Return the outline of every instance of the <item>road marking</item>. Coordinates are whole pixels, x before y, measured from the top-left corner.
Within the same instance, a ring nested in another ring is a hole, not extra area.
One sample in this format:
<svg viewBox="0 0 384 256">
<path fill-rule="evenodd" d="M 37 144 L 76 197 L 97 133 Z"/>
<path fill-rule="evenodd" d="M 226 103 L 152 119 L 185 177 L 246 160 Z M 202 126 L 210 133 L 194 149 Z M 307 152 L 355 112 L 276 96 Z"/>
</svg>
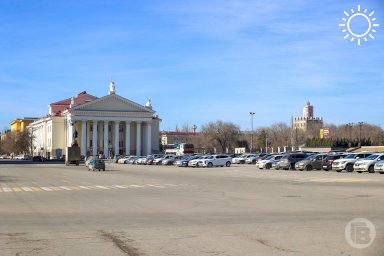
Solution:
<svg viewBox="0 0 384 256">
<path fill-rule="evenodd" d="M 145 186 L 139 185 L 129 185 L 129 187 L 139 188 L 143 188 Z"/>
<path fill-rule="evenodd" d="M 124 189 L 128 188 L 128 186 L 126 185 L 113 185 L 113 187 Z"/>
<path fill-rule="evenodd" d="M 59 188 L 69 191 L 73 190 L 69 188 L 64 186 L 59 186 Z"/>
<path fill-rule="evenodd" d="M 109 189 L 109 188 L 105 186 L 98 185 L 94 187 L 97 187 L 95 188 L 105 189 Z"/>
<path fill-rule="evenodd" d="M 68 191 L 91 190 L 95 189 L 98 190 L 122 189 L 137 188 L 149 188 L 147 187 L 162 189 L 167 187 L 174 187 L 188 185 L 186 184 L 146 184 L 140 185 L 133 184 L 129 185 L 92 185 L 86 186 L 80 185 L 64 186 L 36 187 L 38 186 L 32 187 L 25 186 L 19 187 L 0 187 L 0 192 L 38 192 L 42 191 L 47 192 L 64 191 L 62 190 Z"/>
<path fill-rule="evenodd" d="M 91 189 L 91 187 L 85 186 L 79 186 L 79 188 L 89 190 Z"/>
<path fill-rule="evenodd" d="M 150 187 L 161 188 L 166 188 L 163 186 L 151 184 L 148 184 L 146 185 Z"/>
</svg>

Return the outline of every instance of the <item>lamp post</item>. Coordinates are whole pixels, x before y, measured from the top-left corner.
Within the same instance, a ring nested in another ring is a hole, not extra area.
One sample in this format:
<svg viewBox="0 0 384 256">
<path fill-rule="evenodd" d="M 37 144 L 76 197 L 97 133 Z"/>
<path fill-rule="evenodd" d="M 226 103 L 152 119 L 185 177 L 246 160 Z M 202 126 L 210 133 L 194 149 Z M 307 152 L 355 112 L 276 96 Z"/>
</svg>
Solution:
<svg viewBox="0 0 384 256">
<path fill-rule="evenodd" d="M 253 150 L 253 134 L 254 132 L 253 123 L 255 112 L 250 112 L 251 118 L 251 143 L 250 150 L 251 154 Z"/>
<path fill-rule="evenodd" d="M 362 124 L 363 126 L 364 122 L 358 122 L 359 128 L 359 146 L 361 146 L 361 137 L 362 129 L 361 131 L 362 127 Z"/>
<path fill-rule="evenodd" d="M 347 125 L 349 128 L 349 135 L 350 143 L 352 146 L 352 129 L 354 125 L 354 123 L 348 123 Z"/>
</svg>

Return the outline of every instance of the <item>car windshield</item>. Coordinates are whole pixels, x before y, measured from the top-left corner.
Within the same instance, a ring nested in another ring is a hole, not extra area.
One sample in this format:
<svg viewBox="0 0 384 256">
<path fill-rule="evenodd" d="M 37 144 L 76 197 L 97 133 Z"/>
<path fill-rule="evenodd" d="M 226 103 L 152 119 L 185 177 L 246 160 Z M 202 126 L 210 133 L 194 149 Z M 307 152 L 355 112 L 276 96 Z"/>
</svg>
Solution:
<svg viewBox="0 0 384 256">
<path fill-rule="evenodd" d="M 311 160 L 315 158 L 315 155 L 311 155 L 309 156 L 308 156 L 304 159 L 307 160 Z"/>
<path fill-rule="evenodd" d="M 275 156 L 269 156 L 264 159 L 266 160 L 270 160 L 275 158 Z"/>
<path fill-rule="evenodd" d="M 367 160 L 374 160 L 382 155 L 371 155 L 365 158 Z"/>
<path fill-rule="evenodd" d="M 350 154 L 345 157 L 343 158 L 348 159 L 354 159 L 355 158 L 357 154 Z"/>
</svg>

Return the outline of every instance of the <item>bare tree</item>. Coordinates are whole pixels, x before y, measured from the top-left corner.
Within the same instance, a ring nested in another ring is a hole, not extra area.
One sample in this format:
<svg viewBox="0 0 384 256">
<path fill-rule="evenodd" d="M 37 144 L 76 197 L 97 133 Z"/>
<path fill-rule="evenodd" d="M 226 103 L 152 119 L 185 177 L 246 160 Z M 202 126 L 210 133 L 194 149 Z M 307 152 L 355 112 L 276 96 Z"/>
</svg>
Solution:
<svg viewBox="0 0 384 256">
<path fill-rule="evenodd" d="M 31 144 L 31 136 L 28 131 L 25 131 L 21 132 L 9 132 L 5 138 L 3 142 L 3 149 L 5 153 L 10 154 L 19 154 L 29 152 Z"/>
<path fill-rule="evenodd" d="M 217 146 L 221 148 L 221 152 L 225 152 L 232 149 L 237 143 L 240 131 L 239 126 L 235 124 L 230 122 L 217 121 L 215 122 L 211 122 L 203 126 L 201 130 L 201 135 L 206 139 L 206 143 L 207 147 Z"/>
</svg>

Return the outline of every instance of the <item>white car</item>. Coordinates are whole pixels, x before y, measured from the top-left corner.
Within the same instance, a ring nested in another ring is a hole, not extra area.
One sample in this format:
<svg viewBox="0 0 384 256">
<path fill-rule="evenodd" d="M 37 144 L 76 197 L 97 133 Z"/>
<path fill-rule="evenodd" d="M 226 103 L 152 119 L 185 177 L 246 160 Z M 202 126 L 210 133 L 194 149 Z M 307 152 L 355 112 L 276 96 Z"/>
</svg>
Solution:
<svg viewBox="0 0 384 256">
<path fill-rule="evenodd" d="M 206 159 L 212 156 L 208 155 L 204 155 L 206 156 L 200 156 L 200 157 L 189 161 L 188 163 L 188 167 L 199 167 L 200 165 L 199 161 L 202 160 Z"/>
<path fill-rule="evenodd" d="M 244 154 L 238 157 L 232 158 L 232 163 L 235 164 L 245 164 L 246 160 L 247 157 L 251 155 L 254 155 L 252 154 Z"/>
<path fill-rule="evenodd" d="M 248 155 L 245 159 L 245 163 L 250 164 L 256 164 L 258 159 L 262 156 L 259 154 L 252 154 Z"/>
<path fill-rule="evenodd" d="M 363 152 L 359 153 L 352 153 L 341 159 L 340 159 L 333 161 L 332 166 L 332 170 L 334 170 L 338 172 L 342 172 L 340 171 L 345 170 L 348 172 L 352 172 L 354 169 L 354 163 L 358 160 L 367 157 L 373 153 L 370 152 Z"/>
<path fill-rule="evenodd" d="M 379 161 L 384 160 L 384 153 L 375 153 L 377 154 L 373 154 L 363 159 L 356 161 L 354 165 L 354 170 L 358 172 L 359 173 L 366 172 L 373 173 L 375 164 Z"/>
<path fill-rule="evenodd" d="M 200 159 L 198 162 L 199 166 L 206 167 L 220 166 L 223 167 L 225 166 L 230 168 L 232 159 L 230 156 L 222 154 L 218 154 L 220 155 L 213 155 L 208 158 L 204 159 Z"/>
<path fill-rule="evenodd" d="M 159 158 L 154 158 L 153 163 L 155 165 L 159 165 L 163 163 L 161 162 L 168 159 L 172 159 L 176 156 L 174 155 L 164 155 L 166 156 L 157 157 Z"/>
<path fill-rule="evenodd" d="M 384 160 L 380 160 L 382 161 L 378 161 L 375 165 L 374 168 L 374 172 L 379 172 L 380 174 L 384 174 Z"/>
<path fill-rule="evenodd" d="M 260 169 L 271 169 L 273 165 L 273 163 L 278 161 L 279 160 L 284 156 L 282 155 L 273 155 L 266 158 L 267 159 L 262 160 L 257 163 L 257 167 Z"/>
<path fill-rule="evenodd" d="M 146 164 L 147 158 L 146 156 L 142 156 L 138 158 L 136 162 L 136 164 L 142 165 Z"/>
</svg>

